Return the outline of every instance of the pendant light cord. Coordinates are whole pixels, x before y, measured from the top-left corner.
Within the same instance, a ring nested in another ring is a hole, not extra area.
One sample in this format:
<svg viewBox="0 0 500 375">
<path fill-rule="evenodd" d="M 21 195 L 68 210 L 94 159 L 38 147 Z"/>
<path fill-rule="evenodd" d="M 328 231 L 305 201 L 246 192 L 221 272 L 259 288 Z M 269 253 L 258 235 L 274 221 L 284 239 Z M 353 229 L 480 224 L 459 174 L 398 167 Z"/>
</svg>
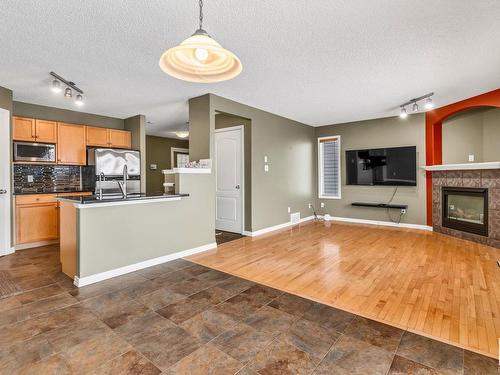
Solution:
<svg viewBox="0 0 500 375">
<path fill-rule="evenodd" d="M 199 0 L 199 9 L 200 7 L 199 14 L 199 29 L 201 30 L 204 28 L 202 27 L 203 21 L 203 0 Z"/>
</svg>

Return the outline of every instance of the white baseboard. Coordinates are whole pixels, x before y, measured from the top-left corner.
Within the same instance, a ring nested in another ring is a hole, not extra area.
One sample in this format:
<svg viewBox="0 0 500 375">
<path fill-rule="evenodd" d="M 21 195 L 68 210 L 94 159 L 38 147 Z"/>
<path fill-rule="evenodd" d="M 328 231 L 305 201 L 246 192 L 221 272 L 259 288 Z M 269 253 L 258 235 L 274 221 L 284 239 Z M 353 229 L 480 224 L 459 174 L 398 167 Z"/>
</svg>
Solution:
<svg viewBox="0 0 500 375">
<path fill-rule="evenodd" d="M 216 242 L 190 249 L 156 258 L 151 259 L 119 268 L 80 278 L 76 276 L 74 278 L 74 286 L 81 287 L 101 281 L 125 274 L 174 260 L 206 251 L 217 247 Z"/>
<path fill-rule="evenodd" d="M 330 221 L 348 222 L 353 223 L 366 224 L 373 225 L 386 226 L 406 228 L 416 229 L 429 231 L 433 231 L 432 226 L 422 225 L 418 224 L 402 223 L 395 223 L 391 222 L 363 219 L 352 218 L 342 217 L 330 216 Z"/>
<path fill-rule="evenodd" d="M 250 232 L 252 231 L 246 231 L 245 230 L 244 235 L 248 236 L 253 237 L 265 234 L 274 231 L 285 228 L 290 226 L 297 225 L 297 223 L 286 222 L 286 223 L 279 224 L 274 226 L 265 228 L 256 231 Z M 307 216 L 309 217 L 301 218 L 299 222 L 300 223 L 314 219 L 314 216 Z"/>
</svg>

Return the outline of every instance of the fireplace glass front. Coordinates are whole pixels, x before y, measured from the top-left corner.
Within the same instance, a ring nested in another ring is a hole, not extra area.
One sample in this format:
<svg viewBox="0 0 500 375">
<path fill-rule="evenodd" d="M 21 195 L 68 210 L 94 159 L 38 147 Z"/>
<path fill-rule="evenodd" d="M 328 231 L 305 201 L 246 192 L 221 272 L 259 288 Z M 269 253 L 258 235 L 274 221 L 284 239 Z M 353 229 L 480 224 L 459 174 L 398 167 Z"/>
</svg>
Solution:
<svg viewBox="0 0 500 375">
<path fill-rule="evenodd" d="M 443 226 L 463 231 L 488 236 L 488 190 L 480 188 L 465 188 L 443 187 Z"/>
</svg>

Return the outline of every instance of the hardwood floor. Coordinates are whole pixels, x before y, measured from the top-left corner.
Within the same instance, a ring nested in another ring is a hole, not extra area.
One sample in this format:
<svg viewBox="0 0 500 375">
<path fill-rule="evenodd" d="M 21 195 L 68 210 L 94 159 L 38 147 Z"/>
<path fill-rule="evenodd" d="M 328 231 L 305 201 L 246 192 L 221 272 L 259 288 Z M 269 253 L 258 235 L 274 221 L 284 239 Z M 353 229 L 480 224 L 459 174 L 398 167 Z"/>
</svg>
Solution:
<svg viewBox="0 0 500 375">
<path fill-rule="evenodd" d="M 416 230 L 340 223 L 309 222 L 298 226 L 254 238 L 247 237 L 220 245 L 217 249 L 189 257 L 191 261 L 364 316 L 493 357 L 498 359 L 498 340 L 500 336 L 500 269 L 496 262 L 500 257 L 500 250 L 436 233 Z"/>
</svg>

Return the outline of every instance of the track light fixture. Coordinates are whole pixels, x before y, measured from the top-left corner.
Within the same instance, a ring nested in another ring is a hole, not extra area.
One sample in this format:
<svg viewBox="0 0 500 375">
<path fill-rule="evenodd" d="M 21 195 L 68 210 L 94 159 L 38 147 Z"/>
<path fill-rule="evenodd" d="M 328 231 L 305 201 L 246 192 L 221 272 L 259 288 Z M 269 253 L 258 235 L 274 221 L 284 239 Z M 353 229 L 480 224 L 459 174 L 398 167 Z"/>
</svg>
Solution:
<svg viewBox="0 0 500 375">
<path fill-rule="evenodd" d="M 82 106 L 84 104 L 83 100 L 83 96 L 80 94 L 79 93 L 76 97 L 75 104 L 79 106 Z"/>
<path fill-rule="evenodd" d="M 64 90 L 64 97 L 70 99 L 73 97 L 73 90 L 77 92 L 75 103 L 76 105 L 81 106 L 84 104 L 83 97 L 84 92 L 79 88 L 78 88 L 74 82 L 65 79 L 54 72 L 48 73 L 53 77 L 54 77 L 51 88 L 54 93 L 58 93 L 62 92 L 62 84 L 66 85 L 66 88 Z"/>
<path fill-rule="evenodd" d="M 434 104 L 431 97 L 428 97 L 425 102 L 424 108 L 428 110 L 432 109 L 434 106 Z"/>
<path fill-rule="evenodd" d="M 55 78 L 52 82 L 52 91 L 55 93 L 60 93 L 62 90 L 60 81 L 56 79 Z"/>
<path fill-rule="evenodd" d="M 72 96 L 72 91 L 68 86 L 65 90 L 64 95 L 67 98 L 71 98 Z"/>
<path fill-rule="evenodd" d="M 429 110 L 433 108 L 434 106 L 433 102 L 431 97 L 435 94 L 432 91 L 431 93 L 415 98 L 412 99 L 400 105 L 401 111 L 400 116 L 401 118 L 405 118 L 409 115 L 408 114 L 405 107 L 409 105 L 412 105 L 412 110 L 413 112 L 417 112 L 419 111 L 419 107 L 418 102 L 425 99 L 424 109 Z"/>
<path fill-rule="evenodd" d="M 401 106 L 401 110 L 400 117 L 404 119 L 405 117 L 406 119 L 408 115 L 405 107 L 403 106 Z"/>
</svg>

